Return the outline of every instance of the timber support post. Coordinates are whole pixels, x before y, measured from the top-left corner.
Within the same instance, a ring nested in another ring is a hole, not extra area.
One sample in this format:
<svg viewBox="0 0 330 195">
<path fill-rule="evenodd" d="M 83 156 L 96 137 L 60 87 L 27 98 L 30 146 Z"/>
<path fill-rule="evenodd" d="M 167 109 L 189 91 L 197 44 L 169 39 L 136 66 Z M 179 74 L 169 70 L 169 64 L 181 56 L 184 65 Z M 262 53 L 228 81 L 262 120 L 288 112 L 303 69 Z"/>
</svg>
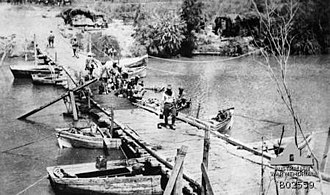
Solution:
<svg viewBox="0 0 330 195">
<path fill-rule="evenodd" d="M 204 138 L 203 153 L 203 157 L 202 162 L 204 165 L 206 171 L 208 168 L 209 148 L 210 150 L 210 126 L 208 126 L 204 129 L 205 135 L 204 133 Z M 205 178 L 203 176 L 202 178 L 202 195 L 204 195 L 208 194 Z"/>
<path fill-rule="evenodd" d="M 73 91 L 69 91 L 69 93 L 71 101 L 72 107 L 73 118 L 76 122 L 78 119 L 78 115 L 76 106 L 75 101 L 75 97 Z"/>
<path fill-rule="evenodd" d="M 201 163 L 202 178 L 205 182 L 205 184 L 203 186 L 204 193 L 207 195 L 214 195 L 213 189 L 212 188 L 211 183 L 208 176 L 207 169 L 208 168 L 206 168 L 204 163 Z"/>
<path fill-rule="evenodd" d="M 174 189 L 173 191 L 173 195 L 180 195 L 182 194 L 183 182 L 182 183 L 183 177 L 183 165 L 182 165 L 179 171 L 176 182 L 175 183 Z M 177 155 L 175 159 L 175 162 L 179 161 L 178 160 L 178 156 L 183 154 L 181 154 L 181 149 L 177 149 Z"/>
<path fill-rule="evenodd" d="M 182 174 L 183 169 L 183 165 L 184 159 L 186 155 L 188 148 L 187 146 L 183 146 L 178 150 L 177 154 L 175 164 L 168 182 L 165 189 L 164 194 L 165 195 L 171 195 L 173 191 L 173 194 L 176 195 L 181 195 L 182 193 L 182 185 L 180 187 L 180 183 L 182 184 L 182 178 L 183 172 Z M 180 176 L 181 174 L 181 178 Z"/>
<path fill-rule="evenodd" d="M 325 172 L 327 163 L 327 157 L 329 152 L 330 144 L 330 126 L 329 128 L 328 134 L 327 138 L 325 148 L 322 159 L 320 167 L 320 171 L 323 172 Z"/>
<path fill-rule="evenodd" d="M 112 106 L 110 111 L 111 117 L 111 122 L 110 133 L 111 137 L 113 137 L 113 133 L 114 123 L 114 112 Z"/>
<path fill-rule="evenodd" d="M 55 52 L 55 62 L 57 62 L 57 52 Z"/>
<path fill-rule="evenodd" d="M 261 159 L 261 195 L 264 195 L 265 194 L 264 187 L 264 168 L 263 157 L 264 159 L 263 155 L 264 145 L 263 137 L 260 139 L 262 139 L 261 152 L 262 152 Z"/>
<path fill-rule="evenodd" d="M 199 116 L 199 115 L 201 107 L 201 103 L 199 101 L 198 105 L 196 117 L 198 120 Z"/>
</svg>

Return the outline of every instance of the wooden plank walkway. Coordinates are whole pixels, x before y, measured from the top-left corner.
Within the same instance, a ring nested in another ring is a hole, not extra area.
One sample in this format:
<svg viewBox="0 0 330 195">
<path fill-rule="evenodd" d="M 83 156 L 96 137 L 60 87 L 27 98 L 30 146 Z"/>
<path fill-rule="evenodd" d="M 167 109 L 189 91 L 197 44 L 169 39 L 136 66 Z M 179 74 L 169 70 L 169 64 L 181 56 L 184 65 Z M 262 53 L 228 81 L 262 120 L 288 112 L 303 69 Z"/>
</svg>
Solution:
<svg viewBox="0 0 330 195">
<path fill-rule="evenodd" d="M 163 128 L 158 130 L 157 123 L 162 122 L 156 115 L 141 109 L 127 109 L 123 110 L 115 110 L 115 119 L 123 124 L 132 127 L 138 133 L 140 137 L 150 148 L 154 148 L 157 154 L 161 156 L 173 165 L 177 151 L 183 144 L 189 147 L 184 164 L 184 173 L 199 183 L 201 183 L 201 166 L 203 151 L 204 131 L 182 122 L 177 122 L 176 131 Z M 261 172 L 260 164 L 262 158 L 244 150 L 240 150 L 211 134 L 211 139 L 208 174 L 213 188 L 214 194 L 259 194 L 260 190 Z M 72 52 L 68 40 L 60 37 L 59 32 L 55 32 L 58 36 L 56 47 L 58 59 L 59 63 L 69 69 L 70 74 L 74 75 L 80 72 L 84 72 L 84 64 L 85 56 L 82 56 L 78 59 L 72 57 Z M 264 176 L 264 184 L 267 194 L 276 194 L 275 190 L 274 183 L 270 174 L 271 168 L 266 168 Z M 114 107 L 113 103 L 110 103 L 112 98 L 105 96 L 96 98 L 98 102 L 102 107 L 107 108 Z M 54 51 L 50 50 L 49 54 L 54 55 Z M 323 188 L 329 188 L 329 185 L 323 185 Z M 291 190 L 283 194 L 292 194 Z M 318 183 L 315 188 L 319 188 Z M 319 193 L 318 190 L 312 192 Z M 266 165 L 268 161 L 264 160 Z"/>
<path fill-rule="evenodd" d="M 161 156 L 173 165 L 176 151 L 181 145 L 185 145 L 189 147 L 184 165 L 184 173 L 199 183 L 201 183 L 201 172 L 200 168 L 202 160 L 203 149 L 204 131 L 191 126 L 182 122 L 177 122 L 177 126 L 176 130 L 171 130 L 164 128 L 158 130 L 157 125 L 160 121 L 157 116 L 142 109 L 134 109 L 130 110 L 115 110 L 115 119 L 120 122 L 133 128 L 150 147 L 155 149 L 157 154 Z M 212 185 L 215 194 L 252 194 L 259 190 L 260 170 L 260 166 L 240 157 L 248 158 L 253 161 L 260 162 L 262 158 L 242 150 L 237 150 L 234 146 L 227 144 L 221 140 L 211 135 L 211 145 L 209 161 L 209 170 L 208 172 Z M 107 105 L 100 105 L 103 107 L 107 107 Z"/>
</svg>

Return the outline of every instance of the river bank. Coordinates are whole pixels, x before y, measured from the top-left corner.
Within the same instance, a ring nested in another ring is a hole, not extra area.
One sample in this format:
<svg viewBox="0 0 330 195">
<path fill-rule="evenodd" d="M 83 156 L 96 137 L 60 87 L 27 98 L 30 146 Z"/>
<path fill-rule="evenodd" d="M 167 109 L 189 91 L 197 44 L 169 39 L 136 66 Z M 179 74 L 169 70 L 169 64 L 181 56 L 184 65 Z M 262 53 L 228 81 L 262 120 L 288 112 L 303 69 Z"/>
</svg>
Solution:
<svg viewBox="0 0 330 195">
<path fill-rule="evenodd" d="M 108 23 L 108 28 L 101 30 L 87 32 L 81 29 L 74 28 L 61 22 L 59 15 L 61 11 L 67 9 L 67 7 L 46 6 L 27 4 L 7 8 L 12 11 L 16 10 L 20 10 L 28 13 L 32 11 L 36 11 L 39 13 L 30 17 L 41 17 L 46 20 L 49 18 L 56 18 L 57 27 L 65 38 L 77 37 L 81 41 L 82 49 L 86 52 L 89 42 L 89 34 L 101 33 L 101 34 L 115 40 L 119 45 L 118 49 L 120 52 L 119 56 L 124 57 L 134 57 L 146 54 L 146 49 L 138 43 L 132 36 L 135 32 L 135 28 L 133 22 L 123 18 L 122 14 L 125 13 L 124 8 L 122 8 L 117 4 L 110 4 L 109 9 L 117 14 L 106 15 Z M 195 34 L 196 38 L 196 47 L 193 51 L 193 55 L 208 55 L 231 56 L 237 56 L 255 51 L 256 49 L 251 42 L 253 41 L 251 37 L 222 38 L 212 32 L 212 26 L 210 25 L 200 32 Z M 6 36 L 14 35 L 15 37 L 14 44 L 15 44 L 8 57 L 15 57 L 24 55 L 28 51 L 27 47 L 33 40 L 32 36 L 23 35 L 16 36 L 14 34 L 9 34 L 7 29 Z M 103 4 L 97 3 L 87 4 L 83 2 L 81 3 L 74 3 L 75 6 L 95 10 L 99 10 Z M 9 6 L 5 2 L 3 5 Z M 0 47 L 5 47 L 2 43 Z"/>
</svg>

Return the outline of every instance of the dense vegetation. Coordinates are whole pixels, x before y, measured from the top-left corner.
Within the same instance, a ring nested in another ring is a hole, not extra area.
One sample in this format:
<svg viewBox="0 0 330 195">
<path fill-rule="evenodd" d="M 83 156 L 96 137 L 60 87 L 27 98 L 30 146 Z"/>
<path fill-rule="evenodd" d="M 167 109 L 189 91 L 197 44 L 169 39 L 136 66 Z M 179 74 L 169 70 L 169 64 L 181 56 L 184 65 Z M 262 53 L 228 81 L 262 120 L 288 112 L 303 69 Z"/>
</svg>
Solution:
<svg viewBox="0 0 330 195">
<path fill-rule="evenodd" d="M 329 23 L 330 15 L 330 1 L 314 0 L 301 0 L 297 1 L 293 1 L 293 6 L 297 8 L 297 11 L 293 20 L 291 26 L 289 34 L 289 40 L 291 40 L 291 54 L 314 54 L 327 53 L 327 50 L 330 45 L 330 21 Z M 273 21 L 279 21 L 280 24 L 281 17 L 286 17 L 290 9 L 282 4 L 284 0 L 277 0 L 278 3 L 273 15 Z M 265 5 L 264 0 L 256 1 L 258 9 L 261 13 L 265 11 Z M 258 35 L 260 39 L 264 38 L 268 34 L 262 29 L 259 35 Z M 275 22 L 273 29 L 277 30 Z M 269 46 L 269 43 L 264 43 L 267 45 Z"/>
<path fill-rule="evenodd" d="M 185 38 L 184 34 L 184 30 L 186 27 L 185 23 L 183 22 L 176 12 L 168 12 L 170 13 L 162 12 L 158 12 L 151 15 L 147 19 L 142 22 L 138 24 L 133 35 L 137 42 L 146 47 L 148 53 L 151 54 L 168 57 L 178 55 L 182 44 L 182 43 Z"/>
<path fill-rule="evenodd" d="M 121 19 L 136 26 L 135 35 L 137 48 L 145 47 L 148 53 L 161 56 L 174 56 L 179 54 L 189 56 L 191 55 L 192 50 L 196 48 L 196 36 L 204 26 L 213 25 L 217 16 L 225 16 L 229 14 L 237 14 L 244 17 L 248 17 L 257 14 L 251 0 L 209 0 L 205 1 L 199 0 L 186 0 L 178 1 L 164 0 L 160 2 L 149 2 L 145 4 L 137 0 L 131 0 L 124 3 L 112 4 L 108 2 L 98 2 L 97 9 L 109 14 L 109 18 L 116 18 Z M 315 54 L 326 53 L 330 45 L 330 1 L 318 0 L 291 0 L 298 6 L 298 10 L 292 23 L 292 28 L 290 34 L 292 54 Z M 266 38 L 267 34 L 261 26 L 259 30 L 254 30 L 246 34 L 251 35 L 256 39 L 255 43 L 262 43 L 262 46 L 267 46 Z M 273 19 L 276 20 L 285 15 L 285 8 L 281 7 L 281 3 L 289 0 L 268 0 L 268 2 L 276 2 L 278 14 L 273 14 Z M 255 0 L 258 9 L 262 14 L 265 10 L 265 0 Z M 124 1 L 114 1 L 118 3 Z"/>
</svg>

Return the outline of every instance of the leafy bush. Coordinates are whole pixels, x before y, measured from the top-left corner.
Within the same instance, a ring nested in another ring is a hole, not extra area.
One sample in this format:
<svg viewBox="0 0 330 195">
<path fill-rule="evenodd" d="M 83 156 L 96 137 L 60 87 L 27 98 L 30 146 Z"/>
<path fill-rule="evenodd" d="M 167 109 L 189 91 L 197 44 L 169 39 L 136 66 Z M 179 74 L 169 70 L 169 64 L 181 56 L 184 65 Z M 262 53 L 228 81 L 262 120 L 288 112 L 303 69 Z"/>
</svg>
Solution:
<svg viewBox="0 0 330 195">
<path fill-rule="evenodd" d="M 133 36 L 141 45 L 145 46 L 149 54 L 152 54 L 161 56 L 165 56 L 167 57 L 176 55 L 180 52 L 181 44 L 184 39 L 183 33 L 186 26 L 185 25 L 180 18 L 177 13 L 173 12 L 167 13 L 156 13 L 150 17 L 150 19 L 141 24 L 136 27 L 135 32 Z"/>
</svg>

